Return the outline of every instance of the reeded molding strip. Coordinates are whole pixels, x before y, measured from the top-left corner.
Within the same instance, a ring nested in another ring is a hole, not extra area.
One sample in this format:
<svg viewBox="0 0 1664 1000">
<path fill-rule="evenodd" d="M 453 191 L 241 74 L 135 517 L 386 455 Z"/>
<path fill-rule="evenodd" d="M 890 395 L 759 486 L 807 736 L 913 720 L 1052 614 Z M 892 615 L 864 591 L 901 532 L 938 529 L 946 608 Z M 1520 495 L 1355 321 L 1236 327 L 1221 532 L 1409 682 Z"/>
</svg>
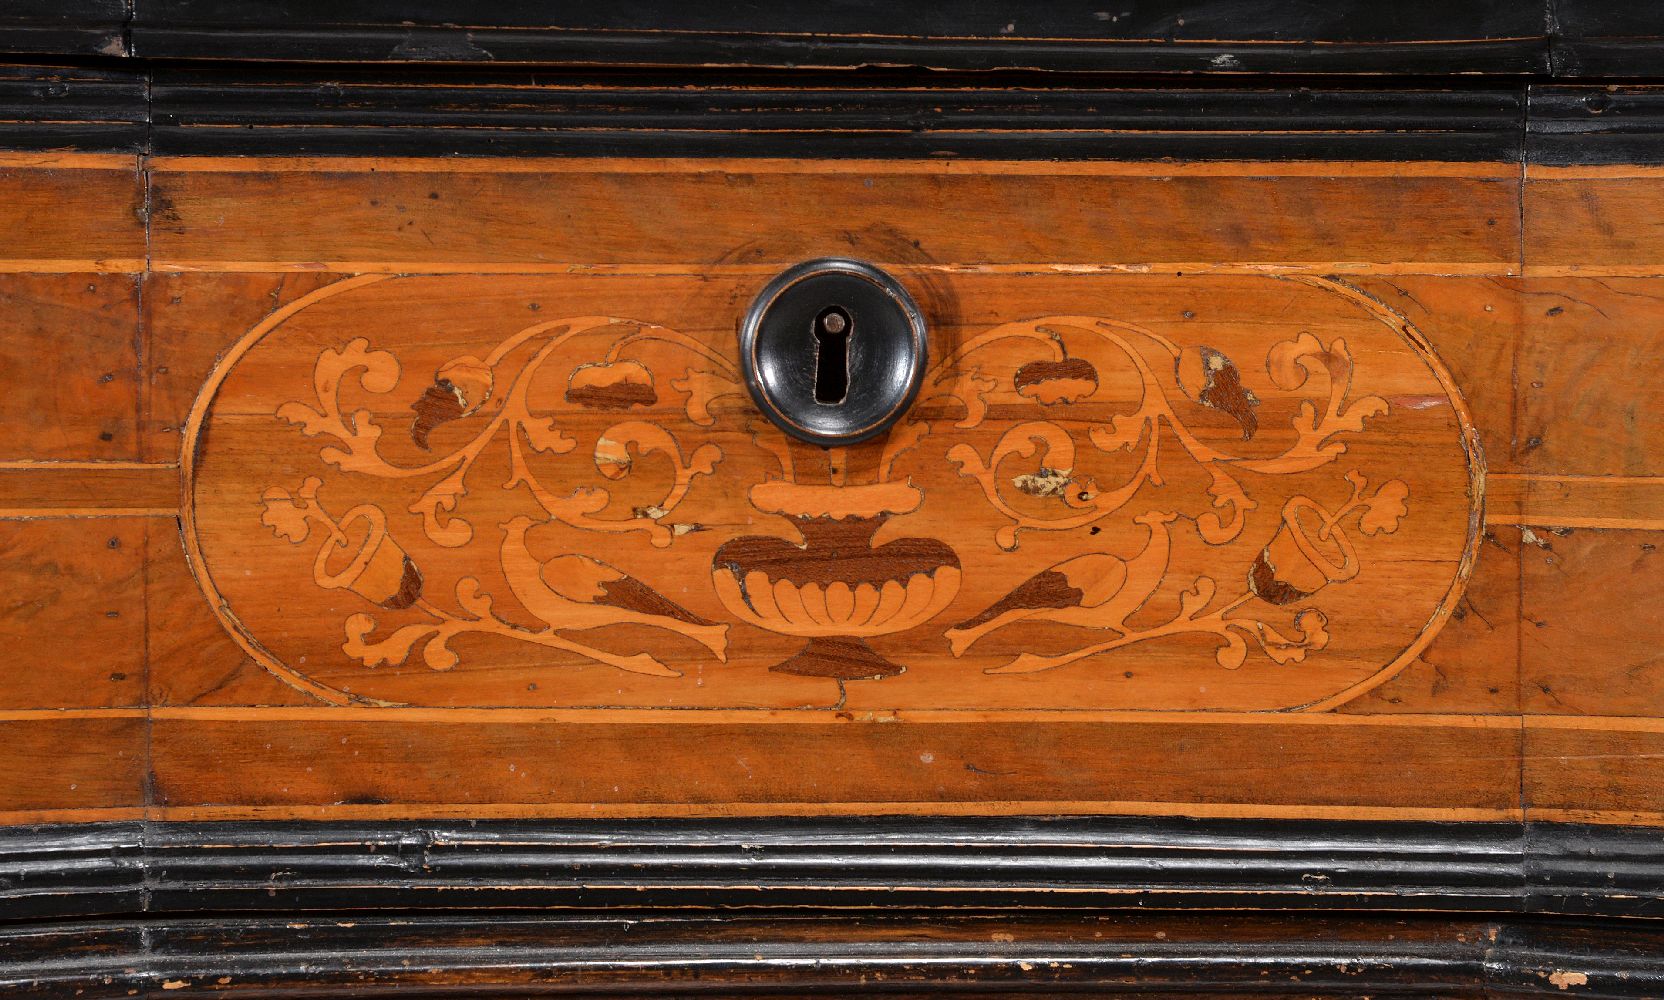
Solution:
<svg viewBox="0 0 1664 1000">
<path fill-rule="evenodd" d="M 156 154 L 343 156 L 495 156 L 882 159 L 998 158 L 1008 160 L 1313 160 L 1519 162 L 1524 92 L 1518 88 L 1352 90 L 1279 87 L 1229 90 L 1003 87 L 980 81 L 932 81 L 869 75 L 854 79 L 815 73 L 711 83 L 692 91 L 685 76 L 614 77 L 599 86 L 593 76 L 496 72 L 466 77 L 350 70 L 319 83 L 313 73 L 158 69 L 150 96 Z"/>
<path fill-rule="evenodd" d="M 1430 0 L 1404 0 L 1389 11 L 1363 0 L 1247 9 L 1228 4 L 1161 4 L 1123 9 L 1074 3 L 1035 5 L 1016 0 L 988 0 L 941 9 L 927 5 L 827 5 L 790 0 L 764 5 L 712 5 L 650 0 L 619 7 L 603 5 L 502 5 L 453 0 L 413 4 L 389 0 L 361 0 L 349 6 L 313 0 L 261 3 L 233 0 L 138 0 L 131 35 L 135 54 L 155 58 L 596 65 L 754 68 L 915 67 L 934 69 L 1210 73 L 1294 72 L 1451 74 L 1543 72 L 1549 63 L 1546 1 L 1474 0 L 1457 6 Z"/>
<path fill-rule="evenodd" d="M 213 910 L 261 915 L 373 908 L 411 910 L 489 907 L 620 908 L 618 913 L 712 907 L 810 908 L 883 906 L 897 910 L 987 906 L 1009 913 L 1064 908 L 1347 909 L 1637 916 L 1664 915 L 1664 861 L 1654 829 L 1586 825 L 1105 818 L 852 817 L 832 819 L 772 819 L 327 823 L 133 823 L 9 828 L 0 833 L 0 914 L 7 918 L 146 913 L 155 916 Z"/>
<path fill-rule="evenodd" d="M 529 995 L 638 996 L 907 996 L 1181 995 L 1189 997 L 1436 996 L 1553 996 L 1656 997 L 1664 983 L 1656 959 L 1662 932 L 1632 923 L 1576 926 L 1489 919 L 1129 915 L 1060 918 L 983 915 L 814 916 L 684 915 L 625 919 L 615 915 L 371 916 L 356 913 L 341 916 L 150 921 L 142 928 L 105 923 L 0 930 L 0 988 L 88 998 L 236 993 L 251 996 L 299 995 L 520 997 Z"/>
</svg>

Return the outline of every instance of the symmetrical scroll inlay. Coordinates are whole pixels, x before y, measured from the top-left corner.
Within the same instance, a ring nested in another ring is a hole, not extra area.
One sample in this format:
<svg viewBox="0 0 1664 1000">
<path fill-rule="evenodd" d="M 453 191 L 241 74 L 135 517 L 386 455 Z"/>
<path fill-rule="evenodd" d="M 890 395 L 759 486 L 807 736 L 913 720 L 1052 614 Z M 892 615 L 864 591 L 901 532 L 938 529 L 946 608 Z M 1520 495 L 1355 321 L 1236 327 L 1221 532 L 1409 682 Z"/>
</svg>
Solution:
<svg viewBox="0 0 1664 1000">
<path fill-rule="evenodd" d="M 1247 673 L 1252 654 L 1281 674 L 1259 686 L 1227 682 L 1220 707 L 1300 705 L 1376 682 L 1432 637 L 1470 563 L 1481 469 L 1460 402 L 1436 361 L 1395 313 L 1351 290 L 1308 279 L 1285 280 L 1294 319 L 1224 318 L 1196 330 L 1160 317 L 1162 303 L 1192 289 L 1156 288 L 1129 317 L 1056 311 L 946 335 L 912 412 L 877 441 L 825 451 L 793 442 L 750 410 L 721 316 L 682 331 L 646 297 L 634 319 L 600 314 L 594 282 L 499 278 L 489 307 L 464 315 L 440 279 L 356 279 L 270 320 L 242 340 L 198 405 L 188 457 L 191 535 L 202 582 L 245 647 L 288 681 L 330 701 L 423 701 L 460 692 L 419 677 L 502 671 L 552 703 L 800 708 L 848 701 L 851 681 L 882 680 L 900 707 L 1131 706 L 1107 681 L 1152 676 L 1150 703 Z M 294 610 L 261 625 L 241 616 L 255 551 L 270 557 L 259 578 L 294 592 Z M 510 304 L 529 299 L 535 311 L 574 314 L 513 324 Z M 1371 616 L 1380 599 L 1404 605 Z"/>
</svg>

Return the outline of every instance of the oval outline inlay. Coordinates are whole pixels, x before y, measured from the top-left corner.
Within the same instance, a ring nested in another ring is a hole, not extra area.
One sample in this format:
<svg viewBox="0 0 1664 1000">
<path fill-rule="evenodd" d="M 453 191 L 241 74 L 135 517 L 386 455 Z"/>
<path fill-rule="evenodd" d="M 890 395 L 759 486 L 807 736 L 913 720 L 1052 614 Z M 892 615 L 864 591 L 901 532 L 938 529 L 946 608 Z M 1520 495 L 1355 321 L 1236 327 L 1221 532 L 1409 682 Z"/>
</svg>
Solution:
<svg viewBox="0 0 1664 1000">
<path fill-rule="evenodd" d="M 331 704 L 392 705 L 397 703 L 343 690 L 320 682 L 288 666 L 244 627 L 212 579 L 202 550 L 195 507 L 197 468 L 216 397 L 223 383 L 247 353 L 300 312 L 328 298 L 406 276 L 391 274 L 366 274 L 347 278 L 301 296 L 271 313 L 243 335 L 217 362 L 193 403 L 181 440 L 181 528 L 188 566 L 217 618 L 235 641 L 256 662 L 292 686 Z M 1446 367 L 1418 328 L 1402 314 L 1370 294 L 1338 278 L 1279 273 L 1266 278 L 1304 285 L 1341 297 L 1383 325 L 1422 361 L 1451 402 L 1468 474 L 1468 514 L 1466 538 L 1450 586 L 1416 635 L 1393 660 L 1334 694 L 1279 711 L 1322 711 L 1333 709 L 1377 687 L 1396 676 L 1426 649 L 1450 618 L 1469 582 L 1483 533 L 1486 468 L 1483 451 L 1465 399 Z"/>
</svg>

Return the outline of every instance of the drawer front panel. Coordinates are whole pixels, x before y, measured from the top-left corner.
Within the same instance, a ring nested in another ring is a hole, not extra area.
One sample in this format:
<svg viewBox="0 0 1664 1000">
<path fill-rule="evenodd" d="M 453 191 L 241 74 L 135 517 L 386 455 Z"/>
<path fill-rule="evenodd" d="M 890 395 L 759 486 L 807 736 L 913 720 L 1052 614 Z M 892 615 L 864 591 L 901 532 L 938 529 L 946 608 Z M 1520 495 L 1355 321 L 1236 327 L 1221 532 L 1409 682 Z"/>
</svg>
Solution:
<svg viewBox="0 0 1664 1000">
<path fill-rule="evenodd" d="M 1614 595 L 1649 593 L 1658 426 L 1640 398 L 1658 270 L 1641 206 L 1659 193 L 1652 169 L 1401 162 L 1046 163 L 1009 161 L 238 159 L 16 154 L 1 177 L 34 222 L 5 283 L 21 357 L 43 373 L 9 398 L 0 504 L 23 558 L 7 577 L 41 609 L 10 624 L 32 671 L 2 726 L 60 726 L 86 735 L 74 760 L 109 761 L 105 781 L 58 780 L 59 764 L 20 748 L 7 815 L 186 819 L 989 813 L 1644 821 L 1650 810 L 1651 641 Z M 773 275 L 828 254 L 870 261 L 902 282 L 928 321 L 929 378 L 918 400 L 888 436 L 831 452 L 791 442 L 754 410 L 737 369 L 737 324 Z M 149 206 L 89 244 L 80 215 L 45 211 L 71 191 Z M 143 605 L 104 600 L 101 587 L 142 579 Z M 61 432 L 23 432 L 49 405 Z"/>
</svg>

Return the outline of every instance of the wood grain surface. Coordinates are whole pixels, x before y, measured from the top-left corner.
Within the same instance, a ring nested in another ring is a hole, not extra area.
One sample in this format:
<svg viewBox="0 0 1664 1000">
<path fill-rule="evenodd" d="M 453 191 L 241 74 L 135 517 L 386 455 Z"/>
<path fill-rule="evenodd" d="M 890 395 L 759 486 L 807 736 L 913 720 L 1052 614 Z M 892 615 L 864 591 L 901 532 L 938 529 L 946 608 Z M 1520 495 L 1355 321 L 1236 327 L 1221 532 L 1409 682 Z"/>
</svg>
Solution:
<svg viewBox="0 0 1664 1000">
<path fill-rule="evenodd" d="M 1648 169 L 1433 163 L 276 159 L 15 154 L 0 162 L 1 206 L 21 233 L 0 259 L 0 343 L 14 386 L 0 401 L 0 511 L 12 673 L 0 688 L 0 815 L 214 819 L 850 814 L 1084 814 L 1661 823 L 1656 615 L 1664 494 L 1653 350 L 1664 292 L 1664 175 Z M 754 414 L 735 369 L 735 325 L 752 296 L 784 266 L 825 254 L 865 258 L 896 275 L 927 314 L 932 368 L 921 402 L 888 437 L 831 453 L 791 443 Z"/>
</svg>

